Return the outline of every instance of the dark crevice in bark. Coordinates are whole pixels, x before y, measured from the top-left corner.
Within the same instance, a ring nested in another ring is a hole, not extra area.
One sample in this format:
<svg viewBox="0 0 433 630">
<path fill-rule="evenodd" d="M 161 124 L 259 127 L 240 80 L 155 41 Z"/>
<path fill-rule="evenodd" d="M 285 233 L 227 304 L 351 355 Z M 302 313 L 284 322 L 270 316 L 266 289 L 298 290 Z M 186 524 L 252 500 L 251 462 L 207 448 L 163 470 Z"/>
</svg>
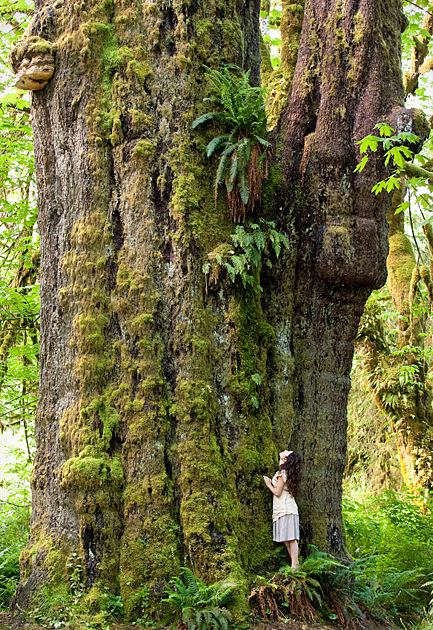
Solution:
<svg viewBox="0 0 433 630">
<path fill-rule="evenodd" d="M 175 30 L 178 24 L 178 19 L 176 14 L 172 7 L 165 7 L 162 12 L 163 12 L 163 19 L 160 28 L 160 34 L 162 38 L 166 38 L 167 34 Z"/>
<path fill-rule="evenodd" d="M 86 587 L 90 588 L 96 581 L 98 573 L 98 566 L 97 545 L 94 530 L 90 527 L 85 527 L 85 528 L 82 534 L 82 543 L 85 556 L 86 583 Z M 98 517 L 102 517 L 99 513 Z"/>
<path fill-rule="evenodd" d="M 134 400 L 136 396 L 138 388 L 138 386 L 141 380 L 141 376 L 138 375 L 137 369 L 134 369 L 132 373 L 132 385 L 131 396 L 131 400 Z"/>
<path fill-rule="evenodd" d="M 112 223 L 113 240 L 115 252 L 119 252 L 122 248 L 124 243 L 124 235 L 123 222 L 120 213 L 119 209 L 117 207 L 113 210 L 111 219 Z"/>
<path fill-rule="evenodd" d="M 175 30 L 178 24 L 178 19 L 176 14 L 171 7 L 165 7 L 163 10 L 163 19 L 159 29 L 160 33 L 160 41 L 162 41 L 166 48 L 168 55 L 172 58 L 176 53 L 176 44 L 172 36 L 173 31 Z"/>
<path fill-rule="evenodd" d="M 172 393 L 175 391 L 176 387 L 177 375 L 176 370 L 173 365 L 173 344 L 170 340 L 164 349 L 164 353 L 162 361 L 162 364 L 166 381 L 168 384 Z"/>
<path fill-rule="evenodd" d="M 92 427 L 94 431 L 98 432 L 99 436 L 102 437 L 103 431 L 103 424 L 100 418 L 100 414 L 96 411 L 93 418 L 93 425 Z"/>
<path fill-rule="evenodd" d="M 342 529 L 338 527 L 328 525 L 328 538 L 330 541 L 330 547 L 333 552 L 339 554 L 344 553 L 345 550 Z"/>
<path fill-rule="evenodd" d="M 164 449 L 164 463 L 165 469 L 167 473 L 168 478 L 171 480 L 173 479 L 173 466 L 168 456 L 167 451 L 168 450 Z"/>
<path fill-rule="evenodd" d="M 164 173 L 165 184 L 162 191 L 158 182 L 158 178 L 160 174 L 160 170 L 156 169 L 152 172 L 151 179 L 151 198 L 156 218 L 156 227 L 160 236 L 163 241 L 162 249 L 163 255 L 166 250 L 171 247 L 171 240 L 166 231 L 175 231 L 176 227 L 174 221 L 170 216 L 169 205 L 172 193 L 173 175 L 170 167 L 166 166 Z M 161 144 L 157 149 L 160 156 L 162 151 Z"/>
<path fill-rule="evenodd" d="M 112 457 L 117 455 L 117 456 L 121 453 L 124 441 L 124 437 L 121 433 L 121 429 L 120 427 L 114 431 L 111 438 L 108 450 L 108 455 Z"/>
<path fill-rule="evenodd" d="M 113 250 L 107 260 L 106 266 L 107 272 L 107 288 L 110 293 L 114 290 L 116 286 L 118 266 L 117 257 L 118 252 L 121 250 L 124 244 L 124 235 L 123 224 L 119 209 L 116 205 L 111 214 L 111 224 L 112 234 Z"/>
</svg>

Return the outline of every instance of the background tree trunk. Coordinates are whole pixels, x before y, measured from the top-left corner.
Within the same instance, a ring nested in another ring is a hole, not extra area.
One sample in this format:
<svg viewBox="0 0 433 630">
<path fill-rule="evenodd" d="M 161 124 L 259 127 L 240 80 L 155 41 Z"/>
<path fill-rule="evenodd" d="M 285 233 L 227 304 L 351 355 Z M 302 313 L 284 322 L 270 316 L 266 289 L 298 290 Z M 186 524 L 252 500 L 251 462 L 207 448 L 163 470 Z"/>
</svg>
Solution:
<svg viewBox="0 0 433 630">
<path fill-rule="evenodd" d="M 416 492 L 432 489 L 431 453 L 433 444 L 431 427 L 433 423 L 431 386 L 428 378 L 429 364 L 425 346 L 425 333 L 431 308 L 432 284 L 429 270 L 425 265 L 418 266 L 422 261 L 417 261 L 410 239 L 405 233 L 404 211 L 395 215 L 395 210 L 404 199 L 406 190 L 402 184 L 401 190 L 396 191 L 388 214 L 389 228 L 388 285 L 398 317 L 398 331 L 397 348 L 393 348 L 387 328 L 384 324 L 380 305 L 374 296 L 370 298 L 361 321 L 357 345 L 366 382 L 381 413 L 388 419 L 397 448 L 403 480 L 407 486 Z M 420 295 L 420 283 L 426 286 L 428 305 Z M 427 224 L 424 229 L 428 238 L 431 227 Z"/>
<path fill-rule="evenodd" d="M 263 215 L 278 222 L 292 240 L 292 252 L 271 274 L 262 273 L 263 298 L 247 296 L 224 277 L 207 294 L 202 267 L 208 252 L 228 240 L 233 229 L 223 193 L 214 208 L 213 183 L 215 165 L 201 151 L 213 130 L 192 131 L 192 121 L 205 110 L 202 100 L 207 92 L 203 64 L 216 68 L 231 62 L 251 69 L 251 81 L 259 83 L 258 0 L 91 1 L 72 6 L 59 0 L 38 4 L 30 33 L 56 43 L 56 73 L 46 88 L 32 95 L 42 248 L 41 277 L 42 314 L 41 391 L 36 433 L 37 451 L 33 478 L 34 506 L 31 540 L 22 558 L 22 583 L 15 600 L 22 608 L 43 582 L 61 590 L 67 586 L 67 564 L 73 550 L 82 558 L 89 605 L 96 604 L 104 586 L 120 590 L 130 617 L 140 608 L 144 585 L 158 601 L 167 579 L 186 563 L 207 580 L 229 576 L 245 586 L 250 573 L 272 560 L 271 498 L 260 476 L 275 470 L 279 448 L 296 447 L 305 458 L 305 481 L 300 501 L 304 543 L 312 541 L 322 549 L 344 554 L 340 505 L 346 441 L 346 408 L 353 343 L 366 297 L 385 280 L 387 199 L 370 196 L 371 185 L 384 176 L 380 160 L 371 160 L 361 176 L 353 173 L 359 155 L 355 143 L 391 112 L 394 120 L 411 127 L 411 113 L 401 109 L 400 35 L 403 24 L 400 2 L 341 1 L 307 2 L 293 87 L 276 136 L 274 162 L 264 195 Z"/>
</svg>

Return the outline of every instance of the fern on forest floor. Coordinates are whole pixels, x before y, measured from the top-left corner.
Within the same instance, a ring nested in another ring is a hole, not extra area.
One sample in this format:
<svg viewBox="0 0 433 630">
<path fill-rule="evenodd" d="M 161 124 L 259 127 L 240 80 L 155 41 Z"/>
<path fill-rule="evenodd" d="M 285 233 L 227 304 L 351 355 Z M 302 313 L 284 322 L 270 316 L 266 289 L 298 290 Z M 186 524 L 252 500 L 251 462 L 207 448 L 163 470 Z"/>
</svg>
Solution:
<svg viewBox="0 0 433 630">
<path fill-rule="evenodd" d="M 366 554 L 351 562 L 347 561 L 341 562 L 313 547 L 313 551 L 296 571 L 285 565 L 269 579 L 260 578 L 250 596 L 250 604 L 254 612 L 262 618 L 282 620 L 290 614 L 310 622 L 326 619 L 337 624 L 339 628 L 349 629 L 364 628 L 372 618 L 379 622 L 392 625 L 405 619 L 408 624 L 411 619 L 421 616 L 422 610 L 416 602 L 420 595 L 426 596 L 422 586 L 422 571 L 414 568 L 399 571 L 393 570 L 381 571 L 381 582 L 377 580 L 378 570 L 384 558 L 378 554 Z"/>
<path fill-rule="evenodd" d="M 366 557 L 375 558 L 364 573 L 376 584 L 375 601 L 392 615 L 401 616 L 421 615 L 429 607 L 432 588 L 425 585 L 433 577 L 433 499 L 428 497 L 420 506 L 419 499 L 405 490 L 398 492 L 387 490 L 375 495 L 365 493 L 356 497 L 346 496 L 343 501 L 343 510 L 346 534 L 346 543 L 348 550 L 356 560 Z"/>
<path fill-rule="evenodd" d="M 181 615 L 177 626 L 177 630 L 227 630 L 230 613 L 225 607 L 233 597 L 233 592 L 236 588 L 235 584 L 219 582 L 207 586 L 200 578 L 196 577 L 190 569 L 184 567 L 180 570 L 183 578 L 175 577 L 170 583 L 173 588 L 167 591 L 168 597 L 162 600 L 167 603 Z"/>
</svg>

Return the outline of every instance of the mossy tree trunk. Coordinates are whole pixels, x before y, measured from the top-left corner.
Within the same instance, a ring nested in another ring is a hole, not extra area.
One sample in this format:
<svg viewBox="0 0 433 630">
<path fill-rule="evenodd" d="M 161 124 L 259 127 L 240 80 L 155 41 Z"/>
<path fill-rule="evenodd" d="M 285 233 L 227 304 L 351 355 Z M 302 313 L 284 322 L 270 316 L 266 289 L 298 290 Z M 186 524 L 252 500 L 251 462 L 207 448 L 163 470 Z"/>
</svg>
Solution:
<svg viewBox="0 0 433 630">
<path fill-rule="evenodd" d="M 361 360 L 362 372 L 379 410 L 388 419 L 397 448 L 403 479 L 407 486 L 416 492 L 431 491 L 433 484 L 431 457 L 433 438 L 432 390 L 428 374 L 430 362 L 428 350 L 425 345 L 426 331 L 429 324 L 433 289 L 431 277 L 432 259 L 429 268 L 418 261 L 410 240 L 405 231 L 404 212 L 395 214 L 395 210 L 403 200 L 406 192 L 404 187 L 395 193 L 388 215 L 389 227 L 388 285 L 397 314 L 398 322 L 397 348 L 393 347 L 392 336 L 383 320 L 381 305 L 374 296 L 370 298 L 362 318 L 357 343 L 357 350 Z M 433 244 L 431 225 L 426 224 L 425 231 L 430 251 Z M 424 298 L 420 295 L 424 284 Z"/>
<path fill-rule="evenodd" d="M 259 0 L 113 0 L 94 0 L 73 4 L 38 0 L 30 35 L 55 43 L 56 72 L 46 88 L 32 95 L 41 232 L 41 393 L 36 430 L 37 450 L 33 478 L 34 506 L 31 540 L 22 558 L 22 581 L 15 601 L 23 608 L 42 583 L 60 589 L 67 587 L 67 560 L 75 550 L 82 561 L 89 605 L 96 605 L 104 587 L 121 592 L 129 617 L 140 609 L 144 585 L 157 602 L 168 579 L 185 563 L 207 580 L 230 576 L 245 586 L 250 573 L 272 561 L 271 498 L 260 476 L 276 469 L 278 448 L 297 448 L 305 458 L 305 482 L 300 500 L 303 540 L 335 553 L 344 553 L 340 504 L 346 444 L 346 408 L 353 344 L 364 303 L 371 289 L 384 283 L 387 246 L 386 199 L 371 196 L 371 185 L 384 175 L 380 160 L 371 160 L 361 175 L 353 172 L 359 158 L 355 143 L 387 116 L 411 126 L 411 111 L 404 113 L 400 65 L 400 37 L 403 24 L 400 2 L 307 1 L 293 87 L 275 135 L 275 152 L 260 214 L 276 221 L 292 242 L 292 252 L 270 273 L 262 272 L 263 297 L 247 295 L 224 276 L 207 293 L 202 268 L 208 252 L 228 240 L 233 228 L 223 193 L 215 209 L 213 196 L 214 162 L 206 160 L 202 149 L 215 130 L 192 131 L 192 121 L 204 111 L 207 88 L 203 67 L 232 63 L 251 69 L 251 81 L 259 83 Z"/>
</svg>

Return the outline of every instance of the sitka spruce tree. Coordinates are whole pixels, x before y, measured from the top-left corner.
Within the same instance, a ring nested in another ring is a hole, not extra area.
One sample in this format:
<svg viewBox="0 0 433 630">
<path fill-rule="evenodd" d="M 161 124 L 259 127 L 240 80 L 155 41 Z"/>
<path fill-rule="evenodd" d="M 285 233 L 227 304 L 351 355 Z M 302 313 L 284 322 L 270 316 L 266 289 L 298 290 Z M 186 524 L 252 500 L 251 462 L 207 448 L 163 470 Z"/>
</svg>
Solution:
<svg viewBox="0 0 433 630">
<path fill-rule="evenodd" d="M 36 426 L 37 451 L 32 481 L 34 507 L 30 542 L 21 559 L 22 578 L 14 603 L 24 610 L 45 586 L 45 594 L 69 588 L 71 556 L 80 558 L 87 606 L 97 608 L 106 588 L 121 594 L 127 615 L 133 619 L 145 601 L 156 607 L 170 579 L 186 564 L 204 581 L 227 579 L 245 589 L 250 575 L 272 561 L 271 498 L 261 477 L 275 470 L 278 450 L 289 447 L 300 451 L 306 464 L 300 503 L 303 542 L 338 555 L 344 555 L 340 502 L 346 447 L 346 410 L 353 346 L 364 304 L 372 289 L 385 283 L 389 196 L 372 196 L 371 187 L 387 175 L 381 156 L 373 156 L 362 172 L 353 172 L 360 159 L 358 142 L 384 119 L 394 128 L 423 135 L 426 129 L 419 111 L 405 110 L 399 46 L 405 23 L 400 0 L 306 0 L 301 33 L 299 5 L 284 4 L 282 75 L 286 81 L 279 122 L 265 140 L 272 143 L 260 201 L 244 219 L 258 225 L 271 224 L 289 240 L 278 258 L 269 244 L 254 269 L 261 292 L 230 278 L 225 265 L 211 284 L 203 270 L 211 252 L 222 251 L 232 257 L 235 228 L 225 193 L 214 196 L 218 151 L 208 159 L 205 150 L 212 138 L 231 132 L 217 119 L 192 127 L 195 120 L 211 110 L 205 99 L 213 95 L 206 73 L 234 65 L 248 72 L 251 86 L 260 86 L 259 0 L 38 0 L 27 36 L 10 56 L 19 86 L 30 87 L 38 186 L 41 251 L 41 318 L 40 397 Z"/>
</svg>

